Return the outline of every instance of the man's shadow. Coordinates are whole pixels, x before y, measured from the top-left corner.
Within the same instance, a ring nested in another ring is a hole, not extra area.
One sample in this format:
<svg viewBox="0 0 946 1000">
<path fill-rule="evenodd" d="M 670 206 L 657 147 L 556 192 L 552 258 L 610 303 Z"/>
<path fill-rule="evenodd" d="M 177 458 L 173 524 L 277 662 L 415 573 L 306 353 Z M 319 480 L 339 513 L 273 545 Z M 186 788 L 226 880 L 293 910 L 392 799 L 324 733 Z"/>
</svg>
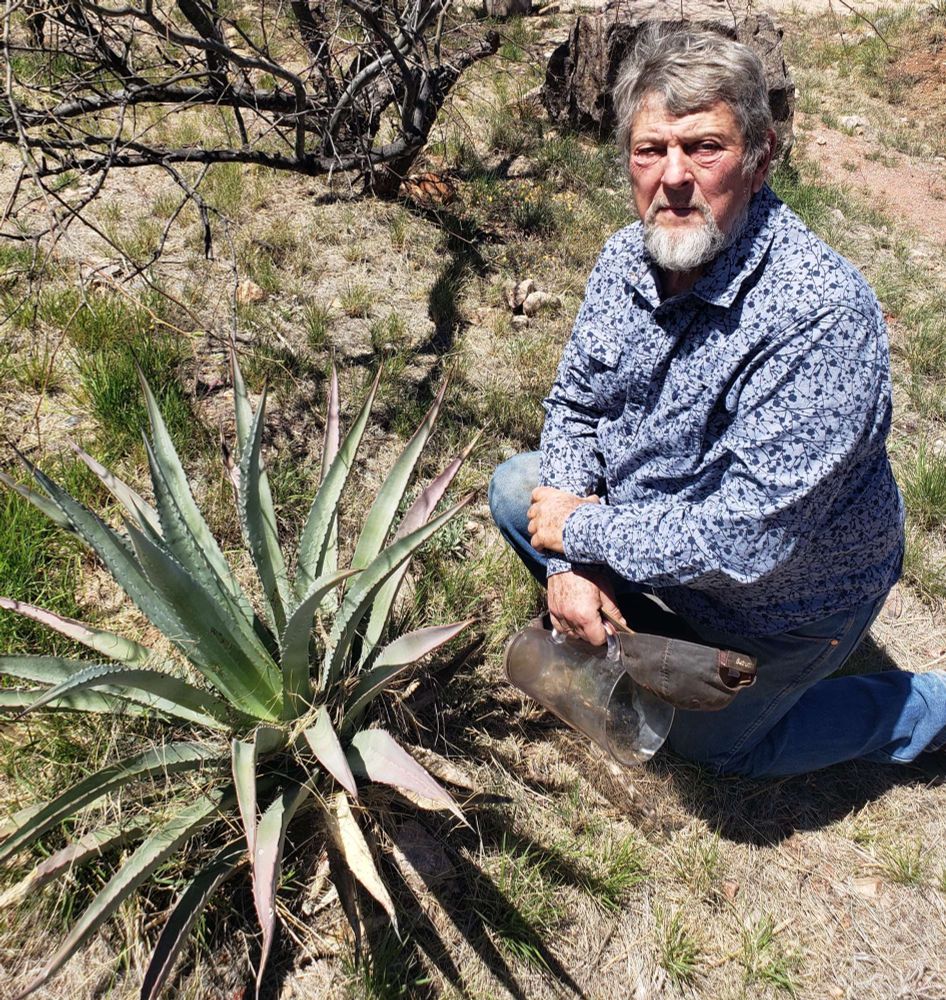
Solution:
<svg viewBox="0 0 946 1000">
<path fill-rule="evenodd" d="M 896 787 L 905 786 L 935 787 L 946 781 L 946 751 L 919 757 L 913 764 L 881 764 L 864 761 L 854 761 L 807 774 L 788 778 L 751 780 L 737 777 L 719 777 L 700 767 L 670 756 L 656 760 L 652 766 L 668 774 L 685 809 L 698 816 L 726 839 L 762 846 L 776 844 L 800 830 L 817 830 L 857 810 Z M 865 674 L 899 669 L 884 648 L 869 635 L 835 676 Z"/>
<path fill-rule="evenodd" d="M 669 781 L 683 810 L 704 820 L 710 828 L 726 839 L 762 846 L 777 844 L 800 830 L 815 830 L 827 826 L 896 788 L 902 786 L 936 787 L 946 781 L 946 750 L 921 757 L 912 764 L 881 764 L 859 760 L 788 778 L 749 779 L 736 776 L 722 776 L 663 750 L 643 767 L 657 778 Z M 514 732 L 525 740 L 548 740 L 556 730 L 568 742 L 571 733 L 561 722 L 543 713 L 526 721 L 514 712 L 507 700 L 496 701 L 486 729 L 497 739 Z M 632 819 L 648 825 L 647 810 L 636 796 L 627 796 L 628 779 L 633 786 L 633 772 L 624 771 L 615 779 L 608 767 L 597 766 L 584 774 L 605 798 Z M 866 674 L 900 669 L 885 649 L 869 635 L 835 676 Z M 690 638 L 672 627 L 680 620 L 648 621 L 649 631 L 667 633 L 668 623 L 677 638 Z M 553 788 L 535 789 L 549 793 Z"/>
</svg>

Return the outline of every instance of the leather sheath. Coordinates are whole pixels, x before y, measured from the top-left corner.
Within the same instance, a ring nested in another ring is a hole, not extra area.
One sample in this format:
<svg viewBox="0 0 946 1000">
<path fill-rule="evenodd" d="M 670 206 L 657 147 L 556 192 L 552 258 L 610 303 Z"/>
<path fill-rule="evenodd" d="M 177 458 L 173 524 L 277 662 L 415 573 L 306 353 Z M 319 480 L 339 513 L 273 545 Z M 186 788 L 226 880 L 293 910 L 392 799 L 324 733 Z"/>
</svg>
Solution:
<svg viewBox="0 0 946 1000">
<path fill-rule="evenodd" d="M 756 682 L 757 660 L 744 653 L 712 647 L 683 640 L 636 632 L 629 632 L 615 628 L 622 648 L 625 669 L 635 682 L 678 709 L 694 711 L 717 711 L 728 706 L 738 692 Z"/>
</svg>

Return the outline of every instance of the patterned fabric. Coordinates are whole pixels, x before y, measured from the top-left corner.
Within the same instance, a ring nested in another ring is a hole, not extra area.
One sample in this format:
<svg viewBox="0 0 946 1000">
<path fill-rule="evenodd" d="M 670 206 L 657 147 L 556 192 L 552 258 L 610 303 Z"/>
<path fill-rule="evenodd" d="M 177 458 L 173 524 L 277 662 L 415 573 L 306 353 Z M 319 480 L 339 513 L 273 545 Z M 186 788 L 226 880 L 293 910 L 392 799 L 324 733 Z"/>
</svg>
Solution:
<svg viewBox="0 0 946 1000">
<path fill-rule="evenodd" d="M 885 592 L 899 576 L 903 550 L 903 505 L 884 449 L 891 418 L 891 387 L 885 326 L 877 300 L 857 270 L 820 240 L 765 186 L 753 199 L 743 235 L 717 258 L 691 291 L 661 302 L 656 272 L 643 247 L 640 222 L 618 232 L 607 243 L 589 279 L 585 296 L 548 399 L 542 441 L 542 482 L 580 495 L 605 490 L 606 502 L 578 507 L 564 523 L 565 559 L 550 560 L 549 573 L 562 572 L 572 563 L 607 564 L 624 578 L 650 588 L 676 612 L 706 626 L 751 636 L 783 631 L 863 603 Z"/>
</svg>

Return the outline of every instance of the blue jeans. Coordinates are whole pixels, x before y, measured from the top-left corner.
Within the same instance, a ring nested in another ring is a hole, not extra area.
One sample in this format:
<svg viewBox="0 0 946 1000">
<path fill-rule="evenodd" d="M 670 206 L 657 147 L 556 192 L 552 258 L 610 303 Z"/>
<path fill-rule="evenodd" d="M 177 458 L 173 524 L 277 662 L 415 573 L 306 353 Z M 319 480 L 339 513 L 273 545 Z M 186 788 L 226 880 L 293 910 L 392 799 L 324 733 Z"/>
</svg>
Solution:
<svg viewBox="0 0 946 1000">
<path fill-rule="evenodd" d="M 751 637 L 735 635 L 683 620 L 665 610 L 641 588 L 612 574 L 618 603 L 630 625 L 641 631 L 680 636 L 722 648 L 735 649 L 758 657 L 757 683 L 739 693 L 728 707 L 718 712 L 677 712 L 666 744 L 678 754 L 722 772 L 758 777 L 799 774 L 855 758 L 887 763 L 910 762 L 922 752 L 946 745 L 946 673 L 935 671 L 920 675 L 898 670 L 861 676 L 830 677 L 841 667 L 862 640 L 884 602 L 885 594 L 863 605 L 779 634 Z M 546 584 L 546 557 L 530 547 L 526 512 L 538 481 L 539 452 L 518 455 L 498 467 L 489 486 L 489 501 L 493 517 L 501 533 L 540 583 Z"/>
</svg>

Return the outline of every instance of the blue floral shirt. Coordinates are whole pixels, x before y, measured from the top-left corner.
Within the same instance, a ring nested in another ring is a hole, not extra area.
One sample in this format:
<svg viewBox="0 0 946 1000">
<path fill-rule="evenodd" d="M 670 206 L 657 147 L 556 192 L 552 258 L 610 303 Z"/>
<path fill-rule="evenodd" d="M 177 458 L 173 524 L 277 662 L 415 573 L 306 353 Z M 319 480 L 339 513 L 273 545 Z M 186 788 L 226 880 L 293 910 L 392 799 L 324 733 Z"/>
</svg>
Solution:
<svg viewBox="0 0 946 1000">
<path fill-rule="evenodd" d="M 860 273 L 818 238 L 765 186 L 753 199 L 744 234 L 712 263 L 690 292 L 661 301 L 657 273 L 644 248 L 640 223 L 619 231 L 607 243 L 589 279 L 585 296 L 548 399 L 542 441 L 542 482 L 583 496 L 604 487 L 606 502 L 579 506 L 565 521 L 563 559 L 550 560 L 549 573 L 562 572 L 572 563 L 606 564 L 623 577 L 653 591 L 673 609 L 695 623 L 748 636 L 789 630 L 884 594 L 899 576 L 903 549 L 903 506 L 884 448 L 892 414 L 887 334 L 878 302 Z"/>
</svg>

